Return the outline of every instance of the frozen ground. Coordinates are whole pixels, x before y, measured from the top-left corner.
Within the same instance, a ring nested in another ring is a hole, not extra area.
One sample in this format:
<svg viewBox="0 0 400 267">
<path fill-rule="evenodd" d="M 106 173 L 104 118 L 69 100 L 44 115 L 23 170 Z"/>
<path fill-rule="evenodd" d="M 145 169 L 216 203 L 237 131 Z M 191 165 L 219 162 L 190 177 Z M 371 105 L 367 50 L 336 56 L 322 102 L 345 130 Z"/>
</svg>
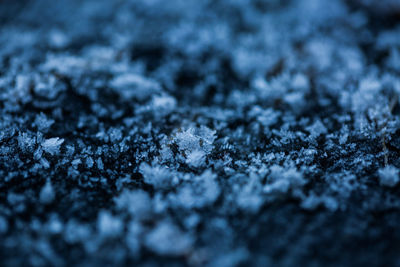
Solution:
<svg viewBox="0 0 400 267">
<path fill-rule="evenodd" d="M 272 0 L 268 1 L 254 0 L 172 0 L 112 1 L 48 0 L 22 1 L 2 0 L 0 4 L 0 263 L 6 266 L 122 266 L 126 265 L 223 266 L 399 266 L 400 228 L 400 119 L 400 4 L 395 0 Z"/>
</svg>

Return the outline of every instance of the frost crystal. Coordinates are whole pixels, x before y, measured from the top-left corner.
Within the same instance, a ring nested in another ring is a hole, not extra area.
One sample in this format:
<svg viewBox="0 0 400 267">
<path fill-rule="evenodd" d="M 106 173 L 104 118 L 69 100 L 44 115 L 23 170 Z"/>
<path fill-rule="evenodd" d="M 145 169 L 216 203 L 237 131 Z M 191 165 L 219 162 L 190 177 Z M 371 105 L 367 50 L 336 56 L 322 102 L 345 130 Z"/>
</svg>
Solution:
<svg viewBox="0 0 400 267">
<path fill-rule="evenodd" d="M 42 113 L 41 113 L 35 117 L 35 123 L 39 131 L 43 132 L 47 132 L 51 126 L 52 125 L 54 124 L 54 120 L 50 119 L 49 119 Z"/>
<path fill-rule="evenodd" d="M 190 128 L 186 130 L 175 134 L 175 141 L 180 151 L 186 158 L 186 163 L 194 167 L 199 167 L 205 164 L 205 156 L 211 152 L 214 147 L 213 143 L 216 138 L 215 134 L 216 132 L 204 126 L 199 127 L 201 128 Z"/>
<path fill-rule="evenodd" d="M 59 153 L 61 144 L 64 142 L 64 139 L 60 139 L 59 137 L 54 137 L 56 138 L 52 138 L 44 140 L 41 145 L 43 149 L 43 150 L 52 155 L 60 154 Z"/>
<path fill-rule="evenodd" d="M 327 129 L 326 128 L 320 120 L 317 120 L 310 126 L 306 128 L 310 133 L 311 136 L 313 137 L 317 137 L 321 135 L 321 134 L 325 134 L 327 133 Z"/>
<path fill-rule="evenodd" d="M 191 166 L 194 167 L 200 167 L 204 165 L 205 163 L 205 152 L 200 150 L 194 150 L 187 155 L 186 163 Z"/>
<path fill-rule="evenodd" d="M 171 171 L 164 167 L 160 166 L 151 166 L 143 162 L 140 166 L 140 170 L 144 178 L 145 182 L 154 186 L 158 188 L 167 188 L 172 184 L 173 180 L 173 173 L 171 173 Z"/>
</svg>

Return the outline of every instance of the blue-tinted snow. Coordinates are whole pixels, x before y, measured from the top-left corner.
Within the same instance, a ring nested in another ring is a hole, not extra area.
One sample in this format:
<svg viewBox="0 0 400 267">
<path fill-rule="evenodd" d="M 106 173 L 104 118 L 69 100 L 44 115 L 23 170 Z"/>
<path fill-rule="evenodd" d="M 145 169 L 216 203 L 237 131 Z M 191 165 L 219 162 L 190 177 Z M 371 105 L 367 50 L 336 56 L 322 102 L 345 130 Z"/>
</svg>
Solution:
<svg viewBox="0 0 400 267">
<path fill-rule="evenodd" d="M 399 191 L 400 145 L 400 5 L 397 0 L 227 0 L 171 1 L 153 0 L 111 1 L 103 0 L 15 1 L 0 1 L 0 263 L 7 266 L 167 266 L 239 266 L 358 265 L 389 266 L 398 264 L 400 205 Z"/>
</svg>

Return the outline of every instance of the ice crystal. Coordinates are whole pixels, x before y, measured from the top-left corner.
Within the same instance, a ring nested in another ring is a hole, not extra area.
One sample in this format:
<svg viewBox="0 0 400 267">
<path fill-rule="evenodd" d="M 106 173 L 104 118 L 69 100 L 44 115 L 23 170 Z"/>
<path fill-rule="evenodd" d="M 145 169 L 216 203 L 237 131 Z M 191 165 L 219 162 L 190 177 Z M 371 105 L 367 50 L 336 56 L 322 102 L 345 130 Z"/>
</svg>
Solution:
<svg viewBox="0 0 400 267">
<path fill-rule="evenodd" d="M 43 141 L 41 145 L 43 149 L 43 150 L 52 155 L 55 155 L 59 153 L 61 144 L 64 142 L 64 139 L 57 137 L 53 137 L 55 138 L 50 138 Z"/>
</svg>

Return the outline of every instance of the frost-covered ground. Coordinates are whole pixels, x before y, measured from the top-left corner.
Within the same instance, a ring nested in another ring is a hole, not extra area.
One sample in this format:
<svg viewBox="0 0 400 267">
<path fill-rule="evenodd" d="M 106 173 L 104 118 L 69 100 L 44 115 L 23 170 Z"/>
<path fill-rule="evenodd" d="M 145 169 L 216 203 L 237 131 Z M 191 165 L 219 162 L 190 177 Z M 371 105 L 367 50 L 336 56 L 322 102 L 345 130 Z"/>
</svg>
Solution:
<svg viewBox="0 0 400 267">
<path fill-rule="evenodd" d="M 359 266 L 399 266 L 400 228 L 400 103 L 400 3 L 396 0 L 225 0 L 136 0 L 130 1 L 82 0 L 2 0 L 0 4 L 0 263 L 7 266 L 119 266 L 123 265 L 224 266 Z"/>
</svg>

